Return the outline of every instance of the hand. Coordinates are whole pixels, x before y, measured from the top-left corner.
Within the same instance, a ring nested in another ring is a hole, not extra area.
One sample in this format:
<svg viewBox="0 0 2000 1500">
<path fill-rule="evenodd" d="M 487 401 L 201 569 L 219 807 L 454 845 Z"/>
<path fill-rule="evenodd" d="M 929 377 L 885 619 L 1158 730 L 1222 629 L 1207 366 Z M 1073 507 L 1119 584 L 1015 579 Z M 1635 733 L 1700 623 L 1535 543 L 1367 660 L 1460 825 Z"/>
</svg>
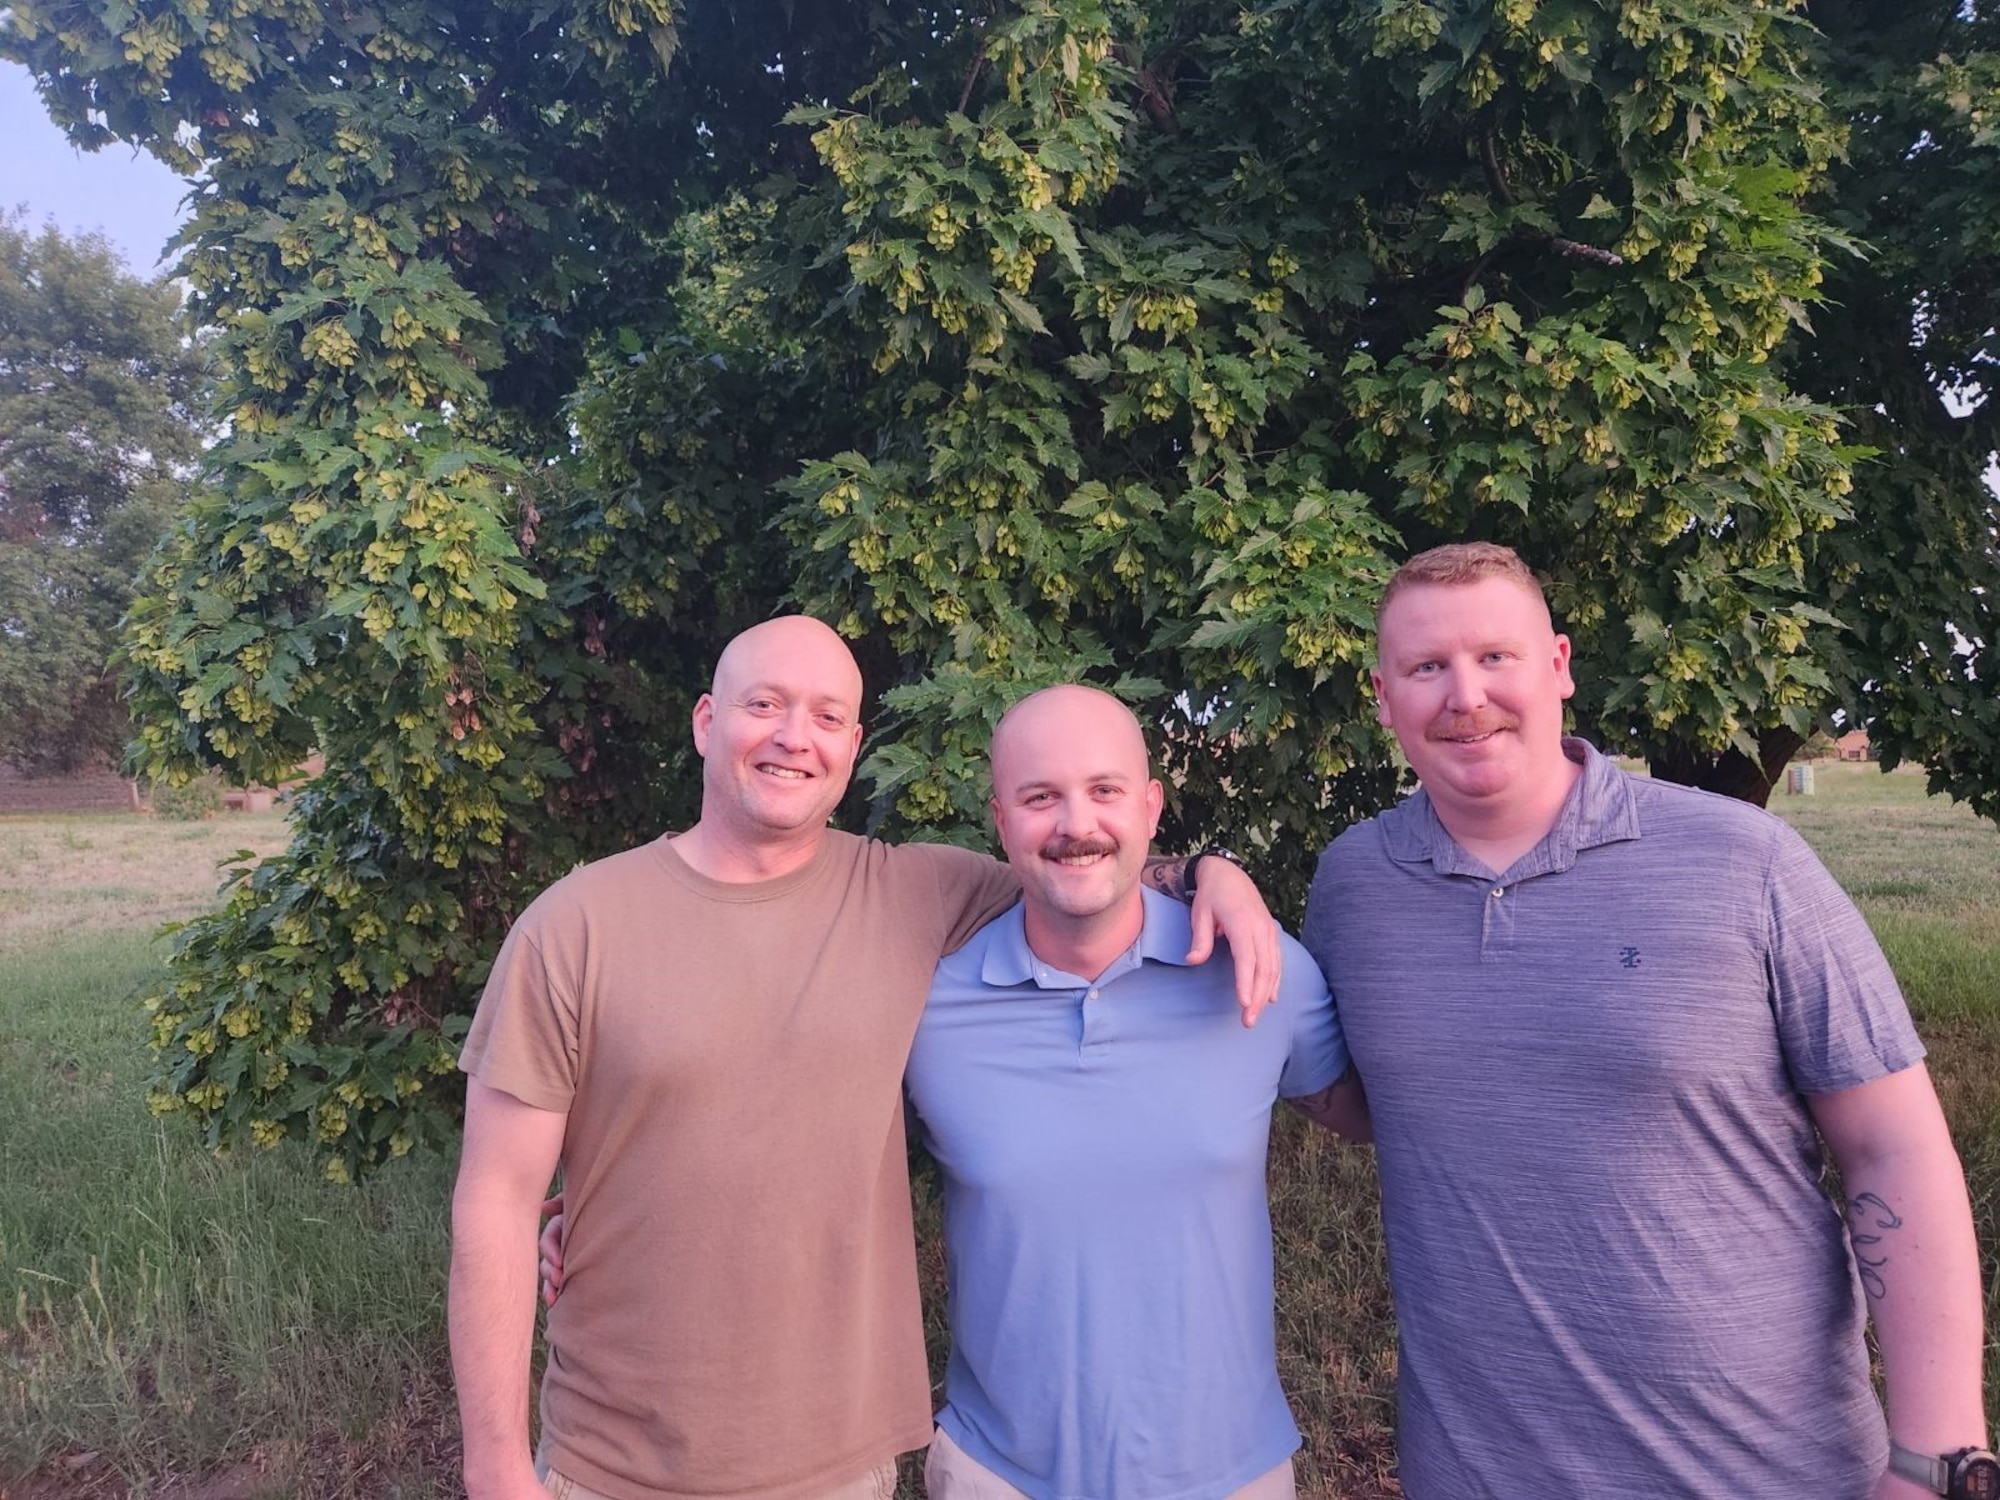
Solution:
<svg viewBox="0 0 2000 1500">
<path fill-rule="evenodd" d="M 560 1192 L 543 1201 L 539 1212 L 549 1219 L 538 1241 L 541 1297 L 545 1307 L 552 1307 L 559 1296 L 563 1285 L 563 1270 L 564 1196 Z"/>
<path fill-rule="evenodd" d="M 1277 998 L 1283 963 L 1278 928 L 1254 882 L 1244 871 L 1222 858 L 1210 858 L 1208 870 L 1199 872 L 1191 914 L 1192 942 L 1185 959 L 1191 964 L 1204 962 L 1210 957 L 1217 935 L 1228 940 L 1235 962 L 1235 988 L 1245 1027 L 1253 1026 L 1263 1010 Z"/>
</svg>

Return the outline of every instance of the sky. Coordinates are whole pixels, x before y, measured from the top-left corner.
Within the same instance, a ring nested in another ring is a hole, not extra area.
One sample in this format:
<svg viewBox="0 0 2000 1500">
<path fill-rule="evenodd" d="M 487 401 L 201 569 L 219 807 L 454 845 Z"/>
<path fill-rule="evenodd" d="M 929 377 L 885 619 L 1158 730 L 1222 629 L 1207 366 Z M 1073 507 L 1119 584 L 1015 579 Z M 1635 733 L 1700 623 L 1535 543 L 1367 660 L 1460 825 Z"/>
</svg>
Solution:
<svg viewBox="0 0 2000 1500">
<path fill-rule="evenodd" d="M 0 211 L 24 206 L 31 231 L 52 220 L 66 235 L 101 232 L 137 276 L 149 277 L 161 267 L 159 253 L 187 216 L 179 205 L 187 187 L 157 160 L 117 143 L 93 153 L 79 153 L 49 119 L 33 87 L 30 73 L 17 63 L 0 61 Z"/>
</svg>

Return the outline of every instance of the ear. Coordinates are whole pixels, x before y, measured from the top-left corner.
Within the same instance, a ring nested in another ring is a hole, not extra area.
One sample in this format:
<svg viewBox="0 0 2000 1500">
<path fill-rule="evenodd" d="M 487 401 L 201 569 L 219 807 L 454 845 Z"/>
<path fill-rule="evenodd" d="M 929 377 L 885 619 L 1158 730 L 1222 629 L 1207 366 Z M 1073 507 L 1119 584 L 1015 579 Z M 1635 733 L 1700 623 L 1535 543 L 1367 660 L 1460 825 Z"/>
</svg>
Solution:
<svg viewBox="0 0 2000 1500">
<path fill-rule="evenodd" d="M 1378 724 L 1383 727 L 1393 729 L 1393 724 L 1387 695 L 1384 691 L 1384 681 L 1382 673 L 1378 670 L 1370 670 L 1370 681 L 1375 700 L 1375 713 Z"/>
<path fill-rule="evenodd" d="M 714 715 L 712 695 L 704 693 L 698 700 L 693 710 L 691 719 L 693 743 L 698 755 L 705 757 Z"/>
<path fill-rule="evenodd" d="M 1568 635 L 1556 634 L 1555 642 L 1554 670 L 1561 698 L 1567 700 L 1575 694 L 1576 686 L 1570 669 L 1572 644 Z"/>
<path fill-rule="evenodd" d="M 1146 802 L 1148 814 L 1148 842 L 1157 834 L 1163 810 L 1163 785 L 1158 779 L 1148 781 L 1146 792 Z"/>
</svg>

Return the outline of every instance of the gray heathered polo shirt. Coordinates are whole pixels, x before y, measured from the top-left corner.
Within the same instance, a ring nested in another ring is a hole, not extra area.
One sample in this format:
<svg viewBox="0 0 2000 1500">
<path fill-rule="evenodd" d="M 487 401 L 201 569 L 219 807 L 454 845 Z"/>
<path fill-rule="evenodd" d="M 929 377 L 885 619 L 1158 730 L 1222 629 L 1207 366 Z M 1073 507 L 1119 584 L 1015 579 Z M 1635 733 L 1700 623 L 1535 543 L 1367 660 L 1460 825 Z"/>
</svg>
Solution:
<svg viewBox="0 0 2000 1500">
<path fill-rule="evenodd" d="M 1821 1189 L 1822 1153 L 1802 1095 L 1843 1089 L 1910 1066 L 1924 1055 L 1890 971 L 1859 915 L 1803 842 L 1775 817 L 1736 801 L 1626 775 L 1579 740 L 1564 746 L 1586 768 L 1552 833 L 1500 878 L 1449 840 L 1424 793 L 1339 837 L 1320 859 L 1303 938 L 1325 972 L 1374 1115 L 1400 1352 L 1399 1425 L 1403 1486 L 1412 1500 L 1592 1500 L 1605 1496 L 1863 1498 L 1886 1461 L 1884 1425 L 1867 1377 L 1863 1303 L 1840 1217 Z"/>
</svg>

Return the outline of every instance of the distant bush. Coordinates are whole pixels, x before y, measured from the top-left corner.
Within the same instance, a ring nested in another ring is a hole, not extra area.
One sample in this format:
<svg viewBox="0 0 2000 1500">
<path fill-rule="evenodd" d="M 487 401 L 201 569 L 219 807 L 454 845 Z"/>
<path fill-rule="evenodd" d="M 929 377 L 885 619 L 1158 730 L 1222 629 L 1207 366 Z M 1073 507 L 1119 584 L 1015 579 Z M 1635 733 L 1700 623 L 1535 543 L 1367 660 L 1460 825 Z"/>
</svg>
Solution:
<svg viewBox="0 0 2000 1500">
<path fill-rule="evenodd" d="M 160 780 L 151 784 L 148 799 L 155 813 L 160 817 L 175 821 L 200 821 L 221 812 L 226 804 L 225 786 L 219 774 L 211 772 L 193 777 L 177 786 Z"/>
</svg>

